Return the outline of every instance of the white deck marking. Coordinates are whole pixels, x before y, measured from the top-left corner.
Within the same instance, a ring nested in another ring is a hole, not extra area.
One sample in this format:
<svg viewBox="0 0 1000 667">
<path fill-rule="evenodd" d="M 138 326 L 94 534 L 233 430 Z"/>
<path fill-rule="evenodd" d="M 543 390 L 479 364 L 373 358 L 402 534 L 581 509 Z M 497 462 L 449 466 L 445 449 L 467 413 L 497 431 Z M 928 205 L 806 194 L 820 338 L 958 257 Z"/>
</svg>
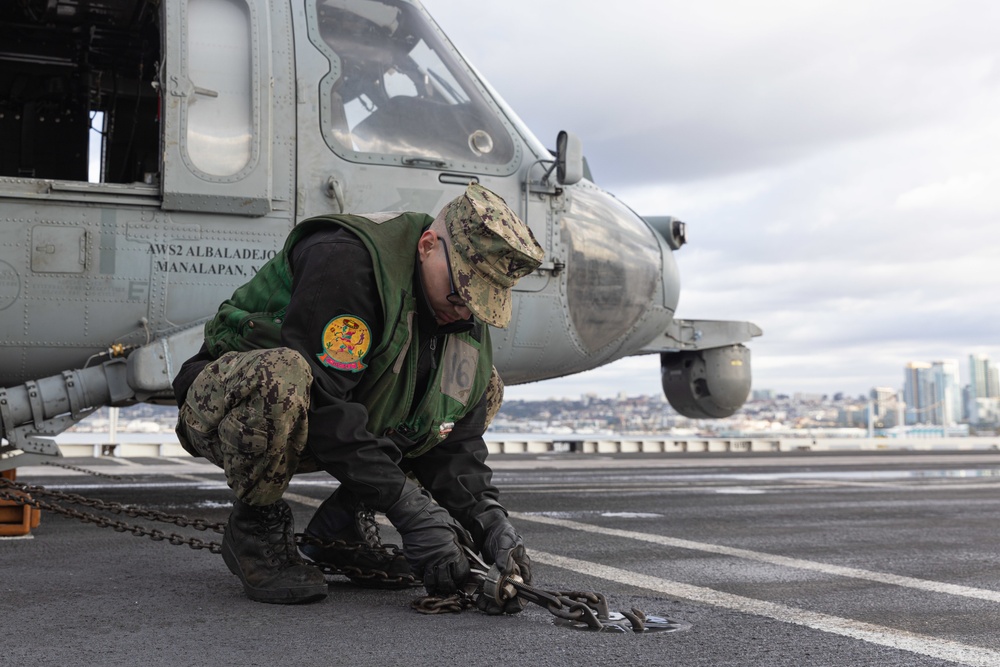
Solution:
<svg viewBox="0 0 1000 667">
<path fill-rule="evenodd" d="M 707 543 L 698 542 L 658 535 L 602 527 L 564 519 L 511 512 L 511 516 L 517 519 L 558 526 L 575 530 L 654 543 L 660 545 L 720 554 L 782 566 L 814 571 L 832 575 L 867 580 L 885 584 L 996 602 L 1000 602 L 1000 592 L 897 575 L 829 564 Z"/>
<path fill-rule="evenodd" d="M 531 549 L 531 557 L 538 562 L 606 580 L 731 610 L 765 617 L 900 650 L 966 665 L 989 667 L 1000 665 L 1000 652 L 891 628 L 740 596 L 642 574 L 586 561 L 556 555 Z"/>
<path fill-rule="evenodd" d="M 207 486 L 213 486 L 228 487 L 227 483 L 223 481 L 207 479 L 205 477 L 182 473 L 173 473 L 168 476 L 179 479 L 194 482 L 202 487 Z"/>
<path fill-rule="evenodd" d="M 282 495 L 282 499 L 288 501 L 292 501 L 311 507 L 318 508 L 324 500 L 320 499 L 316 499 L 298 494 L 289 492 L 287 491 Z"/>
<path fill-rule="evenodd" d="M 976 667 L 1000 667 L 1000 652 L 933 637 L 723 592 L 531 549 L 531 556 L 538 562 L 606 580 L 743 613 L 747 613 L 916 654 Z M 940 593 L 1000 602 L 1000 592 L 828 564 L 658 535 L 602 527 L 569 520 L 511 512 L 512 518 L 581 531 L 687 549 L 714 553 L 790 567 Z M 284 499 L 312 507 L 320 507 L 322 500 L 286 491 Z M 173 475 L 193 481 L 193 476 Z M 380 523 L 388 523 L 380 515 Z"/>
</svg>

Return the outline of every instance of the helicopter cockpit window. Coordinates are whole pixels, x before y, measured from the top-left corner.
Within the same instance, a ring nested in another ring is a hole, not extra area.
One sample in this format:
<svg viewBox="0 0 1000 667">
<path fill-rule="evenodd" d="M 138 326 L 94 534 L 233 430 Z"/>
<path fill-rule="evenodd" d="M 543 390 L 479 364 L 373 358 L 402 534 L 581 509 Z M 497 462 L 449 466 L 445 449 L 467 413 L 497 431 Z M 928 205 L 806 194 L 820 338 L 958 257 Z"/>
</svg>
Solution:
<svg viewBox="0 0 1000 667">
<path fill-rule="evenodd" d="M 394 0 L 316 0 L 316 20 L 322 49 L 331 61 L 331 73 L 323 83 L 323 109 L 327 143 L 340 154 L 383 154 L 435 161 L 505 166 L 515 158 L 515 145 L 504 122 L 420 11 L 410 4 Z"/>
</svg>

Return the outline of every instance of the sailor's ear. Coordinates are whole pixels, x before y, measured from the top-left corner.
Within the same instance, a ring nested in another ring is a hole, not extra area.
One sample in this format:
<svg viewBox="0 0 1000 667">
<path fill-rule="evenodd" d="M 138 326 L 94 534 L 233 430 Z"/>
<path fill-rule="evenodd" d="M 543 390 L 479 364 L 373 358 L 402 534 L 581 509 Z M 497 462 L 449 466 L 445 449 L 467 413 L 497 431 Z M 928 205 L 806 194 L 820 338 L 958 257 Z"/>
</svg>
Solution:
<svg viewBox="0 0 1000 667">
<path fill-rule="evenodd" d="M 438 236 L 434 231 L 427 229 L 421 235 L 418 240 L 417 248 L 418 250 L 418 256 L 421 262 L 424 261 L 437 244 Z"/>
</svg>

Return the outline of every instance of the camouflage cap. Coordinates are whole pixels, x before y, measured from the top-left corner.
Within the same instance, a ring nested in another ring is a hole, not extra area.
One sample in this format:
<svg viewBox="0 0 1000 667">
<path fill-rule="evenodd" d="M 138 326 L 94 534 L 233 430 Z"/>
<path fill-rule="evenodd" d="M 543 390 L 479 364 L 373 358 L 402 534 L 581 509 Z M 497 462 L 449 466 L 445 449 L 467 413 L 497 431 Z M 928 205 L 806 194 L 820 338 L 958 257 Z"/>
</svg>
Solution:
<svg viewBox="0 0 1000 667">
<path fill-rule="evenodd" d="M 477 318 L 491 325 L 502 328 L 508 325 L 511 315 L 511 288 L 519 279 L 535 270 L 541 263 L 544 253 L 530 230 L 506 204 L 502 198 L 478 184 L 469 184 L 465 193 L 448 204 L 443 212 L 450 239 L 448 250 L 457 293 Z"/>
</svg>

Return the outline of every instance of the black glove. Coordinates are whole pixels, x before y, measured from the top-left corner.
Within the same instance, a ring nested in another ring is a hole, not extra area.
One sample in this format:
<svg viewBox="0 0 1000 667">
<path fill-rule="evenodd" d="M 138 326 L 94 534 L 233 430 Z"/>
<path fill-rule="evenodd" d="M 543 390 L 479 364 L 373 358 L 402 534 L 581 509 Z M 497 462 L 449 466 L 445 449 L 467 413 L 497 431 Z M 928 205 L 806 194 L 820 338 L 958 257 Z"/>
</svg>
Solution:
<svg viewBox="0 0 1000 667">
<path fill-rule="evenodd" d="M 495 564 L 503 575 L 519 575 L 525 584 L 530 584 L 532 580 L 530 559 L 527 554 L 521 537 L 507 519 L 505 511 L 497 504 L 493 504 L 491 508 L 476 516 L 474 532 L 482 553 L 488 564 Z M 477 601 L 477 607 L 488 614 L 516 614 L 523 610 L 525 603 L 522 599 L 515 597 L 505 601 L 502 607 L 485 595 L 480 595 Z"/>
<path fill-rule="evenodd" d="M 404 554 L 416 576 L 422 576 L 425 588 L 430 595 L 449 595 L 459 590 L 471 574 L 468 558 L 461 548 L 456 530 L 452 526 L 453 521 L 446 510 L 432 502 L 431 498 L 412 482 L 408 480 L 399 499 L 385 514 L 401 535 Z"/>
</svg>

